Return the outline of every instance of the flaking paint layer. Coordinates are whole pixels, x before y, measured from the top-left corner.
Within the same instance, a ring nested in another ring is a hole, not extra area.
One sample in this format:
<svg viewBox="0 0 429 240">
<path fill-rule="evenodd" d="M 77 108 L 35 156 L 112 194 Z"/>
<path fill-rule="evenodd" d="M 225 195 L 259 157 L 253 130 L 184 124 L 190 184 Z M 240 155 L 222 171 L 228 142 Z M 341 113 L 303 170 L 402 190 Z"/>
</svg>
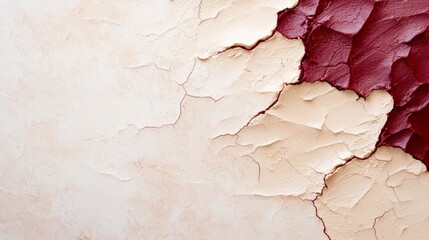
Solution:
<svg viewBox="0 0 429 240">
<path fill-rule="evenodd" d="M 380 132 L 392 107 L 392 97 L 384 91 L 376 91 L 365 99 L 359 97 L 351 91 L 340 92 L 327 83 L 302 84 L 285 86 L 278 100 L 269 110 L 253 119 L 249 124 L 238 133 L 238 138 L 236 142 L 240 147 L 248 146 L 245 157 L 249 157 L 257 163 L 260 169 L 259 180 L 256 185 L 244 187 L 242 191 L 254 194 L 268 196 L 286 195 L 312 200 L 320 193 L 324 185 L 324 177 L 333 171 L 336 166 L 343 164 L 349 159 L 355 156 L 362 158 L 368 156 L 374 149 Z"/>
<path fill-rule="evenodd" d="M 389 147 L 381 147 L 367 160 L 354 159 L 338 169 L 335 173 L 327 178 L 327 184 L 322 194 L 315 202 L 319 215 L 324 221 L 328 235 L 333 239 L 379 239 L 388 239 L 392 240 L 399 239 L 425 239 L 429 233 L 429 224 L 426 220 L 429 216 L 429 209 L 426 204 L 429 199 L 429 174 L 426 170 L 425 165 L 400 149 Z"/>
</svg>

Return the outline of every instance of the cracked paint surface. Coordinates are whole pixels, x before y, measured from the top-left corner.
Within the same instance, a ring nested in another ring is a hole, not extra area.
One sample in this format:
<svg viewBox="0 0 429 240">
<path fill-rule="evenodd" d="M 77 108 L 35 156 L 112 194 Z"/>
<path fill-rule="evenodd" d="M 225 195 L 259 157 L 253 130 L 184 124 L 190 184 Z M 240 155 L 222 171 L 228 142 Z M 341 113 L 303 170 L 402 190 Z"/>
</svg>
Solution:
<svg viewBox="0 0 429 240">
<path fill-rule="evenodd" d="M 400 149 L 389 147 L 380 147 L 372 156 L 365 160 L 354 159 L 336 170 L 337 171 L 326 179 L 326 187 L 321 195 L 315 202 L 319 215 L 323 220 L 326 226 L 328 235 L 333 239 L 425 239 L 429 233 L 427 219 L 429 215 L 429 210 L 426 206 L 429 194 L 429 176 L 425 165 Z"/>
<path fill-rule="evenodd" d="M 287 37 L 292 38 L 303 38 L 306 49 L 306 54 L 302 62 L 303 73 L 300 80 L 305 82 L 326 81 L 340 89 L 351 89 L 361 96 L 366 96 L 372 91 L 378 89 L 388 90 L 394 98 L 395 106 L 383 131 L 378 145 L 401 147 L 416 158 L 428 164 L 429 158 L 429 139 L 427 122 L 428 114 L 427 108 L 429 99 L 427 89 L 428 77 L 427 64 L 429 44 L 428 38 L 429 16 L 429 2 L 424 0 L 404 1 L 384 0 L 380 1 L 368 0 L 303 0 L 293 9 L 286 9 L 280 13 L 277 30 Z"/>
<path fill-rule="evenodd" d="M 269 110 L 253 119 L 249 124 L 238 133 L 237 145 L 241 148 L 247 148 L 244 156 L 253 159 L 260 167 L 259 183 L 242 191 L 258 195 L 271 196 L 281 195 L 294 196 L 304 199 L 314 199 L 323 188 L 325 175 L 332 172 L 336 166 L 341 164 L 354 156 L 362 158 L 370 154 L 375 147 L 380 132 L 392 107 L 392 99 L 389 94 L 383 91 L 374 92 L 364 100 L 350 91 L 342 92 L 337 90 L 328 84 L 319 82 L 313 84 L 289 85 L 284 88 L 278 100 Z"/>
<path fill-rule="evenodd" d="M 104 239 L 347 239 L 353 231 L 359 234 L 350 239 L 371 236 L 380 239 L 424 239 L 423 232 L 413 231 L 427 219 L 425 167 L 400 150 L 391 148 L 376 148 L 378 136 L 394 114 L 411 114 L 410 125 L 400 125 L 425 137 L 421 115 L 425 113 L 425 88 L 420 80 L 426 73 L 418 59 L 425 55 L 426 35 L 419 35 L 410 42 L 410 51 L 406 58 L 392 64 L 405 77 L 412 70 L 417 80 L 413 87 L 423 94 L 398 101 L 399 86 L 389 92 L 378 90 L 363 94 L 338 90 L 333 82 L 300 83 L 300 76 L 306 76 L 299 65 L 308 58 L 307 41 L 284 38 L 277 30 L 304 37 L 316 9 L 314 0 L 302 0 L 295 9 L 296 0 L 245 1 L 241 0 L 203 1 L 66 0 L 60 6 L 53 0 L 21 1 L 2 0 L 0 4 L 0 39 L 2 43 L 0 91 L 0 239 Z M 345 29 L 349 26 L 334 14 L 320 18 L 335 30 Z M 366 4 L 357 15 L 350 14 L 347 19 L 360 24 L 368 17 L 369 1 L 360 1 Z M 277 25 L 277 13 L 287 7 L 292 14 L 279 14 L 280 19 L 291 19 L 294 25 L 282 30 Z M 366 210 L 370 213 L 338 230 L 338 221 L 345 222 Z M 356 190 L 347 186 L 349 172 L 358 180 Z M 342 209 L 346 220 L 340 218 L 325 206 Z M 326 61 L 330 55 L 321 53 L 316 60 Z M 354 176 L 357 164 L 364 173 Z M 335 10 L 336 5 L 327 5 L 326 9 Z M 317 39 L 322 43 L 332 39 Z"/>
<path fill-rule="evenodd" d="M 18 164 L 12 159 L 3 163 L 2 206 L 12 206 L 1 210 L 3 238 L 29 239 L 79 239 L 85 237 L 92 239 L 128 239 L 155 238 L 188 239 L 193 237 L 208 239 L 230 238 L 277 239 L 324 239 L 320 223 L 314 214 L 314 209 L 310 202 L 281 196 L 270 198 L 240 194 L 234 191 L 234 179 L 239 177 L 250 164 L 246 161 L 227 161 L 219 156 L 220 150 L 230 143 L 231 138 L 211 140 L 208 132 L 203 130 L 215 127 L 211 122 L 214 115 L 211 111 L 216 102 L 208 98 L 196 98 L 188 97 L 182 102 L 183 114 L 174 126 L 138 129 L 134 126 L 130 126 L 117 132 L 114 136 L 107 139 L 80 140 L 73 150 L 58 149 L 43 153 L 34 154 L 31 160 L 24 159 Z M 300 226 L 305 226 L 306 231 L 299 231 Z"/>
<path fill-rule="evenodd" d="M 412 162 L 413 158 L 400 150 L 382 146 L 399 147 L 427 165 L 429 156 L 428 128 L 427 121 L 428 117 L 427 66 L 428 50 L 429 5 L 427 1 L 385 1 L 359 0 L 353 1 L 331 0 L 301 0 L 295 8 L 285 10 L 279 13 L 277 30 L 287 37 L 303 39 L 306 52 L 301 64 L 302 72 L 300 81 L 307 82 L 326 81 L 339 89 L 349 89 L 361 96 L 367 96 L 377 89 L 385 89 L 392 95 L 394 102 L 393 110 L 388 114 L 387 122 L 379 137 L 375 154 L 371 153 L 368 159 L 355 159 L 340 166 L 333 174 L 328 176 L 323 193 L 314 201 L 317 212 L 324 224 L 325 232 L 330 239 L 425 239 L 427 235 L 425 223 L 427 216 L 428 208 L 420 203 L 429 201 L 429 196 L 420 180 L 409 180 L 410 176 L 422 179 L 426 176 L 426 169 L 421 162 Z M 393 184 L 388 183 L 394 176 L 402 182 Z M 401 200 L 396 191 L 400 188 L 403 192 Z M 407 170 L 408 176 L 403 172 Z"/>
<path fill-rule="evenodd" d="M 210 3 L 195 1 L 67 1 L 59 5 L 51 0 L 32 1 L 1 1 L 1 38 L 4 49 L 1 53 L 0 140 L 1 144 L 0 157 L 0 239 L 193 239 L 326 239 L 321 222 L 315 215 L 315 210 L 311 202 L 284 196 L 267 197 L 243 194 L 237 191 L 236 183 L 243 175 L 250 174 L 257 178 L 253 163 L 245 159 L 230 159 L 221 152 L 235 141 L 235 134 L 255 115 L 272 104 L 285 83 L 297 82 L 299 66 L 304 51 L 302 41 L 285 39 L 273 33 L 278 10 L 295 4 L 277 1 L 253 2 L 232 1 L 224 6 L 224 1 Z M 223 38 L 208 42 L 206 27 L 219 28 L 234 15 L 237 8 L 246 10 L 241 17 L 234 17 L 235 27 L 224 30 L 225 36 L 241 36 L 237 40 L 222 42 Z M 248 17 L 264 8 L 254 36 L 249 36 L 239 31 L 247 25 Z M 275 55 L 271 67 L 259 64 Z M 254 46 L 252 50 L 244 50 L 242 46 Z"/>
<path fill-rule="evenodd" d="M 304 48 L 300 40 L 292 40 L 286 39 L 277 33 L 266 41 L 261 43 L 251 50 L 246 51 L 241 48 L 231 48 L 223 52 L 203 60 L 197 59 L 194 71 L 190 75 L 187 82 L 183 85 L 189 96 L 209 98 L 217 102 L 213 109 L 217 117 L 212 121 L 219 121 L 219 127 L 208 129 L 212 138 L 226 134 L 234 134 L 254 116 L 262 109 L 267 108 L 276 98 L 285 83 L 294 83 L 298 81 L 300 60 L 304 53 Z"/>
<path fill-rule="evenodd" d="M 199 28 L 196 36 L 197 42 L 197 53 L 198 57 L 204 59 L 212 55 L 229 47 L 236 46 L 240 46 L 246 48 L 251 48 L 258 42 L 271 36 L 277 24 L 277 12 L 286 8 L 290 8 L 296 5 L 297 0 L 276 0 L 264 1 L 252 0 L 248 1 L 236 0 L 226 0 L 204 1 L 202 0 L 199 5 L 198 17 L 201 21 L 198 26 Z"/>
</svg>

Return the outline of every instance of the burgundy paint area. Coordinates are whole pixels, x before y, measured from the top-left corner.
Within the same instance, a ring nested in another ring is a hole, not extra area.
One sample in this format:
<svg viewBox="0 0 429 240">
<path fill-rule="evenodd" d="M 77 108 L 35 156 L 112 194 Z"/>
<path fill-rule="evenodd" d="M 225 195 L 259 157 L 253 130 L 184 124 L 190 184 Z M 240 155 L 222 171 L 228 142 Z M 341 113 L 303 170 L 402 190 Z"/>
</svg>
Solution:
<svg viewBox="0 0 429 240">
<path fill-rule="evenodd" d="M 307 52 L 301 63 L 302 74 L 299 80 L 309 82 L 326 81 L 339 89 L 351 89 L 361 96 L 368 96 L 371 91 L 378 89 L 388 90 L 394 99 L 394 107 L 380 136 L 379 145 L 383 145 L 400 147 L 429 166 L 429 0 L 414 0 L 410 1 L 388 0 L 381 1 L 367 0 L 301 0 L 294 9 L 287 9 L 279 13 L 277 31 L 289 38 L 302 38 Z"/>
</svg>

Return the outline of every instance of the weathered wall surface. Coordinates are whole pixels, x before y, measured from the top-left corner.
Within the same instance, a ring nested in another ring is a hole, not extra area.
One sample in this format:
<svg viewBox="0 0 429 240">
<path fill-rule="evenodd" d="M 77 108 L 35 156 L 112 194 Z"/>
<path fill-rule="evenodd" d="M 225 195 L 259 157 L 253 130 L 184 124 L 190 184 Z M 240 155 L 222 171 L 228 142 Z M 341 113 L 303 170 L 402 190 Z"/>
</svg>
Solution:
<svg viewBox="0 0 429 240">
<path fill-rule="evenodd" d="M 422 224 L 429 213 L 425 205 L 428 195 L 425 167 L 400 150 L 392 148 L 375 148 L 380 134 L 394 103 L 392 96 L 384 90 L 372 91 L 365 99 L 350 91 L 341 91 L 325 82 L 299 83 L 301 62 L 306 50 L 302 40 L 286 38 L 276 31 L 278 11 L 296 6 L 297 1 L 240 1 L 161 1 L 109 0 L 101 1 L 71 0 L 60 2 L 51 0 L 21 1 L 1 0 L 0 5 L 0 41 L 2 45 L 0 58 L 0 239 L 68 239 L 85 240 L 150 239 L 369 239 L 423 239 Z"/>
</svg>

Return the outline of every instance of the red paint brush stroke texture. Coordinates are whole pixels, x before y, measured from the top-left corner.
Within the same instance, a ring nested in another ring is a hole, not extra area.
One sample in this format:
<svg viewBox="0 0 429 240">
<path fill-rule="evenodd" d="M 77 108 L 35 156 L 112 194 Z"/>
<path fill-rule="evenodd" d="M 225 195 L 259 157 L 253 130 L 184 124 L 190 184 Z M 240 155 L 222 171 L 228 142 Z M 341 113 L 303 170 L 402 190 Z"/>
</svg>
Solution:
<svg viewBox="0 0 429 240">
<path fill-rule="evenodd" d="M 279 13 L 277 31 L 289 38 L 302 38 L 306 49 L 306 53 L 301 64 L 302 71 L 300 80 L 305 82 L 326 81 L 339 89 L 349 89 L 364 97 L 374 90 L 379 89 L 389 90 L 394 99 L 394 108 L 388 117 L 387 123 L 382 131 L 378 145 L 394 146 L 400 147 L 429 166 L 429 0 L 412 0 L 406 1 L 394 0 L 375 1 L 371 0 L 302 0 L 294 9 L 287 9 Z"/>
</svg>

